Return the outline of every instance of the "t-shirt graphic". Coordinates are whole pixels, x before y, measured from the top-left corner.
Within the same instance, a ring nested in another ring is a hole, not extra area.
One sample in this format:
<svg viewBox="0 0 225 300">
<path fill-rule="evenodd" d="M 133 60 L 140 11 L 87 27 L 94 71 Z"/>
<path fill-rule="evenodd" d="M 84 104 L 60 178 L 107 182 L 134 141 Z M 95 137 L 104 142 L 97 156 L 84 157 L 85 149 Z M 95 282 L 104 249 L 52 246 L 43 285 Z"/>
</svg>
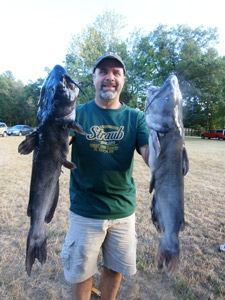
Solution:
<svg viewBox="0 0 225 300">
<path fill-rule="evenodd" d="M 119 142 L 123 139 L 124 135 L 124 126 L 120 126 L 120 127 L 116 126 L 106 125 L 101 125 L 99 126 L 95 125 L 90 128 L 90 133 L 86 135 L 86 139 L 92 142 L 88 145 L 94 150 L 92 151 L 97 151 L 105 153 L 113 153 L 118 150 Z"/>
</svg>

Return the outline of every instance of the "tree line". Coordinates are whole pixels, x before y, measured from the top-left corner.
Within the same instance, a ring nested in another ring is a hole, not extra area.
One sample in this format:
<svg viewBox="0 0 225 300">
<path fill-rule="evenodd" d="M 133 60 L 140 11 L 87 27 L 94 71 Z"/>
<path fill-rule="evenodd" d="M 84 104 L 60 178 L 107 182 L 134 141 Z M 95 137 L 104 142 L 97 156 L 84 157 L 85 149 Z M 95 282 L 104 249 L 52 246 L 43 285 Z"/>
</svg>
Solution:
<svg viewBox="0 0 225 300">
<path fill-rule="evenodd" d="M 86 26 L 80 34 L 73 35 L 70 41 L 70 45 L 65 56 L 65 68 L 72 77 L 79 81 L 81 87 L 85 94 L 80 93 L 77 103 L 83 103 L 93 99 L 95 94 L 92 81 L 93 66 L 97 58 L 104 53 L 110 51 L 117 53 L 122 57 L 126 66 L 126 82 L 120 99 L 129 106 L 144 110 L 147 89 L 151 86 L 161 86 L 170 75 L 175 74 L 178 78 L 184 102 L 183 109 L 184 126 L 193 129 L 225 128 L 225 56 L 219 56 L 216 47 L 218 40 L 217 29 L 200 27 L 193 29 L 185 25 L 180 25 L 170 28 L 161 24 L 154 30 L 149 32 L 139 29 L 132 32 L 126 40 L 121 37 L 125 25 L 125 20 L 123 16 L 111 11 L 106 11 L 102 14 L 98 15 L 94 23 Z M 10 125 L 22 123 L 35 126 L 36 120 L 37 104 L 44 79 L 40 78 L 35 82 L 31 82 L 24 86 L 21 81 L 15 81 L 12 72 L 8 71 L 0 75 L 0 120 Z"/>
</svg>

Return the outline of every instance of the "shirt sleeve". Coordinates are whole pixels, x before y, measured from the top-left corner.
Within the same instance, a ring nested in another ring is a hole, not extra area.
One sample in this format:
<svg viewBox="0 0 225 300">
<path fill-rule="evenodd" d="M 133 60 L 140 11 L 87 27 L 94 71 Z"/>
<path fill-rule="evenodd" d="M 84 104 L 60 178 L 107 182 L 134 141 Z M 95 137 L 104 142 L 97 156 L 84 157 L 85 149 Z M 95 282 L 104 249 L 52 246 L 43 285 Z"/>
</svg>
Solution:
<svg viewBox="0 0 225 300">
<path fill-rule="evenodd" d="M 69 134 L 71 136 L 75 136 L 75 132 L 71 127 Z"/>
</svg>

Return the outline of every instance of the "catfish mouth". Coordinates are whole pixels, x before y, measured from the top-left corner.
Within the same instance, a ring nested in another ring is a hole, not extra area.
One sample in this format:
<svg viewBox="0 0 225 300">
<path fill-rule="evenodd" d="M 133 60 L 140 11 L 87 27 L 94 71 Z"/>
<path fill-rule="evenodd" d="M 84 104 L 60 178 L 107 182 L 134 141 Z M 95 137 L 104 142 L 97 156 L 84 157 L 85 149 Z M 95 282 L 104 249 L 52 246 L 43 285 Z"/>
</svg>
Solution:
<svg viewBox="0 0 225 300">
<path fill-rule="evenodd" d="M 54 115 L 56 119 L 71 119 L 71 120 L 75 118 L 75 108 L 76 100 L 78 96 L 79 92 L 79 88 L 75 81 L 69 76 L 67 75 L 63 75 L 65 76 L 62 76 L 56 88 L 55 96 L 54 96 L 53 100 L 52 115 Z"/>
<path fill-rule="evenodd" d="M 161 87 L 152 87 L 149 91 L 150 94 L 147 97 L 146 105 L 145 108 L 146 112 L 148 112 L 152 103 L 156 100 L 160 98 L 163 98 L 165 102 L 169 102 L 173 99 L 174 101 L 174 97 L 172 97 L 172 95 L 168 94 L 167 89 L 169 88 L 173 90 L 177 90 L 178 85 L 178 81 L 175 75 L 171 75 L 164 83 Z M 167 96 L 163 97 L 164 93 Z"/>
<path fill-rule="evenodd" d="M 62 96 L 68 100 L 71 101 L 75 101 L 79 93 L 79 87 L 70 77 L 64 76 L 60 82 L 60 83 L 57 89 L 60 95 L 61 96 Z"/>
</svg>

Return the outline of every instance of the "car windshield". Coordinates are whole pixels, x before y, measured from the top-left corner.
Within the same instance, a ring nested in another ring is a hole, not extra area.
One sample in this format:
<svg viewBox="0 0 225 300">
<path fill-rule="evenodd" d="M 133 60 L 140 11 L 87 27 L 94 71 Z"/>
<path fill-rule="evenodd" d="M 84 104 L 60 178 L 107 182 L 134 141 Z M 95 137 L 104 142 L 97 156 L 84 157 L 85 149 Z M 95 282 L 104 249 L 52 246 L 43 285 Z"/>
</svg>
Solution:
<svg viewBox="0 0 225 300">
<path fill-rule="evenodd" d="M 17 126 L 13 126 L 12 129 L 21 129 L 22 127 L 22 125 L 15 125 Z"/>
</svg>

